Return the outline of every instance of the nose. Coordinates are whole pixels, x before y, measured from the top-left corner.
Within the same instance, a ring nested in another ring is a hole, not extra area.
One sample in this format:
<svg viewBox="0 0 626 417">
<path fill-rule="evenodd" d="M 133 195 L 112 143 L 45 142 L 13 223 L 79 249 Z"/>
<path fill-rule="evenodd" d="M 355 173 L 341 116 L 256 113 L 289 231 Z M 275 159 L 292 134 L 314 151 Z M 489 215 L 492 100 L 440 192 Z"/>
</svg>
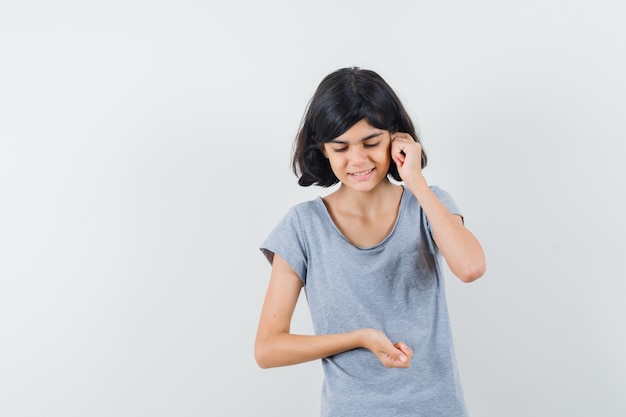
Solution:
<svg viewBox="0 0 626 417">
<path fill-rule="evenodd" d="M 364 162 L 367 158 L 367 151 L 362 145 L 350 147 L 348 154 L 350 165 L 358 166 Z"/>
</svg>

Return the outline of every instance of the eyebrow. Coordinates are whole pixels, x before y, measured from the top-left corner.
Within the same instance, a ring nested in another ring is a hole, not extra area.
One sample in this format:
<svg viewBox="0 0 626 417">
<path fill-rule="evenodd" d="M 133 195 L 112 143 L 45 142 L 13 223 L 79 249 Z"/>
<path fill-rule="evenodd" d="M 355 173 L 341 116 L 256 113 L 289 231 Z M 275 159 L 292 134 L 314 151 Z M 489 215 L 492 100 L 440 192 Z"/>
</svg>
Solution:
<svg viewBox="0 0 626 417">
<path fill-rule="evenodd" d="M 363 142 L 368 140 L 379 136 L 383 134 L 385 132 L 380 131 L 371 134 L 361 139 L 360 142 Z M 334 139 L 330 141 L 331 143 L 342 144 L 347 144 L 347 142 L 338 140 L 336 139 Z"/>
</svg>

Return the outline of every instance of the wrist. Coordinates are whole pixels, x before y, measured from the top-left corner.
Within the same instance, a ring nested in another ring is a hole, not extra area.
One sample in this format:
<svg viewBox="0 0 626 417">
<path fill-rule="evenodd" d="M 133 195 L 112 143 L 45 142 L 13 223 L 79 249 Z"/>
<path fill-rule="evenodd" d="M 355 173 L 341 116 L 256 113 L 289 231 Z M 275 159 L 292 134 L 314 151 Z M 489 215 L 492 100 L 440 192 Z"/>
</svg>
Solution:
<svg viewBox="0 0 626 417">
<path fill-rule="evenodd" d="M 415 194 L 424 189 L 429 189 L 429 186 L 424 176 L 420 173 L 404 179 L 403 180 L 404 184 Z"/>
<path fill-rule="evenodd" d="M 355 348 L 366 348 L 367 330 L 366 328 L 362 328 L 352 332 L 352 333 L 354 337 L 354 342 Z"/>
<path fill-rule="evenodd" d="M 378 335 L 379 331 L 372 328 L 365 327 L 355 331 L 356 335 L 355 341 L 358 348 L 363 348 L 371 350 L 373 339 L 374 341 L 377 335 Z"/>
</svg>

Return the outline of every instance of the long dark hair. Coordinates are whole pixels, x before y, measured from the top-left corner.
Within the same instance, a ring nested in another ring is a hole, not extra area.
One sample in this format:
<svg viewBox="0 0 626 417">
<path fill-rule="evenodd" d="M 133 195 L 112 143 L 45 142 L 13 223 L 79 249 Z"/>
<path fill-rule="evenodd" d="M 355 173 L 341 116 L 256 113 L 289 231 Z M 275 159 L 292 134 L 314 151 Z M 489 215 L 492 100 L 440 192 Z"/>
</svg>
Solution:
<svg viewBox="0 0 626 417">
<path fill-rule="evenodd" d="M 405 132 L 411 135 L 416 141 L 421 143 L 411 120 L 399 99 L 390 86 L 374 71 L 352 67 L 337 70 L 324 78 L 318 87 L 308 106 L 294 145 L 292 168 L 298 179 L 299 186 L 317 185 L 325 187 L 332 186 L 339 181 L 332 171 L 329 162 L 321 150 L 322 144 L 328 142 L 341 135 L 359 121 L 365 119 L 374 127 L 392 132 Z M 398 181 L 402 181 L 395 164 L 391 159 L 388 174 Z M 422 169 L 427 163 L 427 156 L 422 149 L 421 161 Z"/>
</svg>

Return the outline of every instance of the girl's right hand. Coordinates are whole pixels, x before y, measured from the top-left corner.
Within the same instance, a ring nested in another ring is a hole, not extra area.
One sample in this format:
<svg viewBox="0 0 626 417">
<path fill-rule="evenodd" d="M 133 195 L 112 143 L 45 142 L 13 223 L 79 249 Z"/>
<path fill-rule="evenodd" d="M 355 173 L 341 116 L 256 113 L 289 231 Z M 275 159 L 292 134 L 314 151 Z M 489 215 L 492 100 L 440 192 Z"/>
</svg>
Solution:
<svg viewBox="0 0 626 417">
<path fill-rule="evenodd" d="M 370 328 L 366 328 L 361 330 L 363 331 L 363 346 L 373 353 L 386 368 L 409 368 L 413 353 L 411 348 L 403 342 L 392 343 L 386 335 L 382 331 Z"/>
</svg>

